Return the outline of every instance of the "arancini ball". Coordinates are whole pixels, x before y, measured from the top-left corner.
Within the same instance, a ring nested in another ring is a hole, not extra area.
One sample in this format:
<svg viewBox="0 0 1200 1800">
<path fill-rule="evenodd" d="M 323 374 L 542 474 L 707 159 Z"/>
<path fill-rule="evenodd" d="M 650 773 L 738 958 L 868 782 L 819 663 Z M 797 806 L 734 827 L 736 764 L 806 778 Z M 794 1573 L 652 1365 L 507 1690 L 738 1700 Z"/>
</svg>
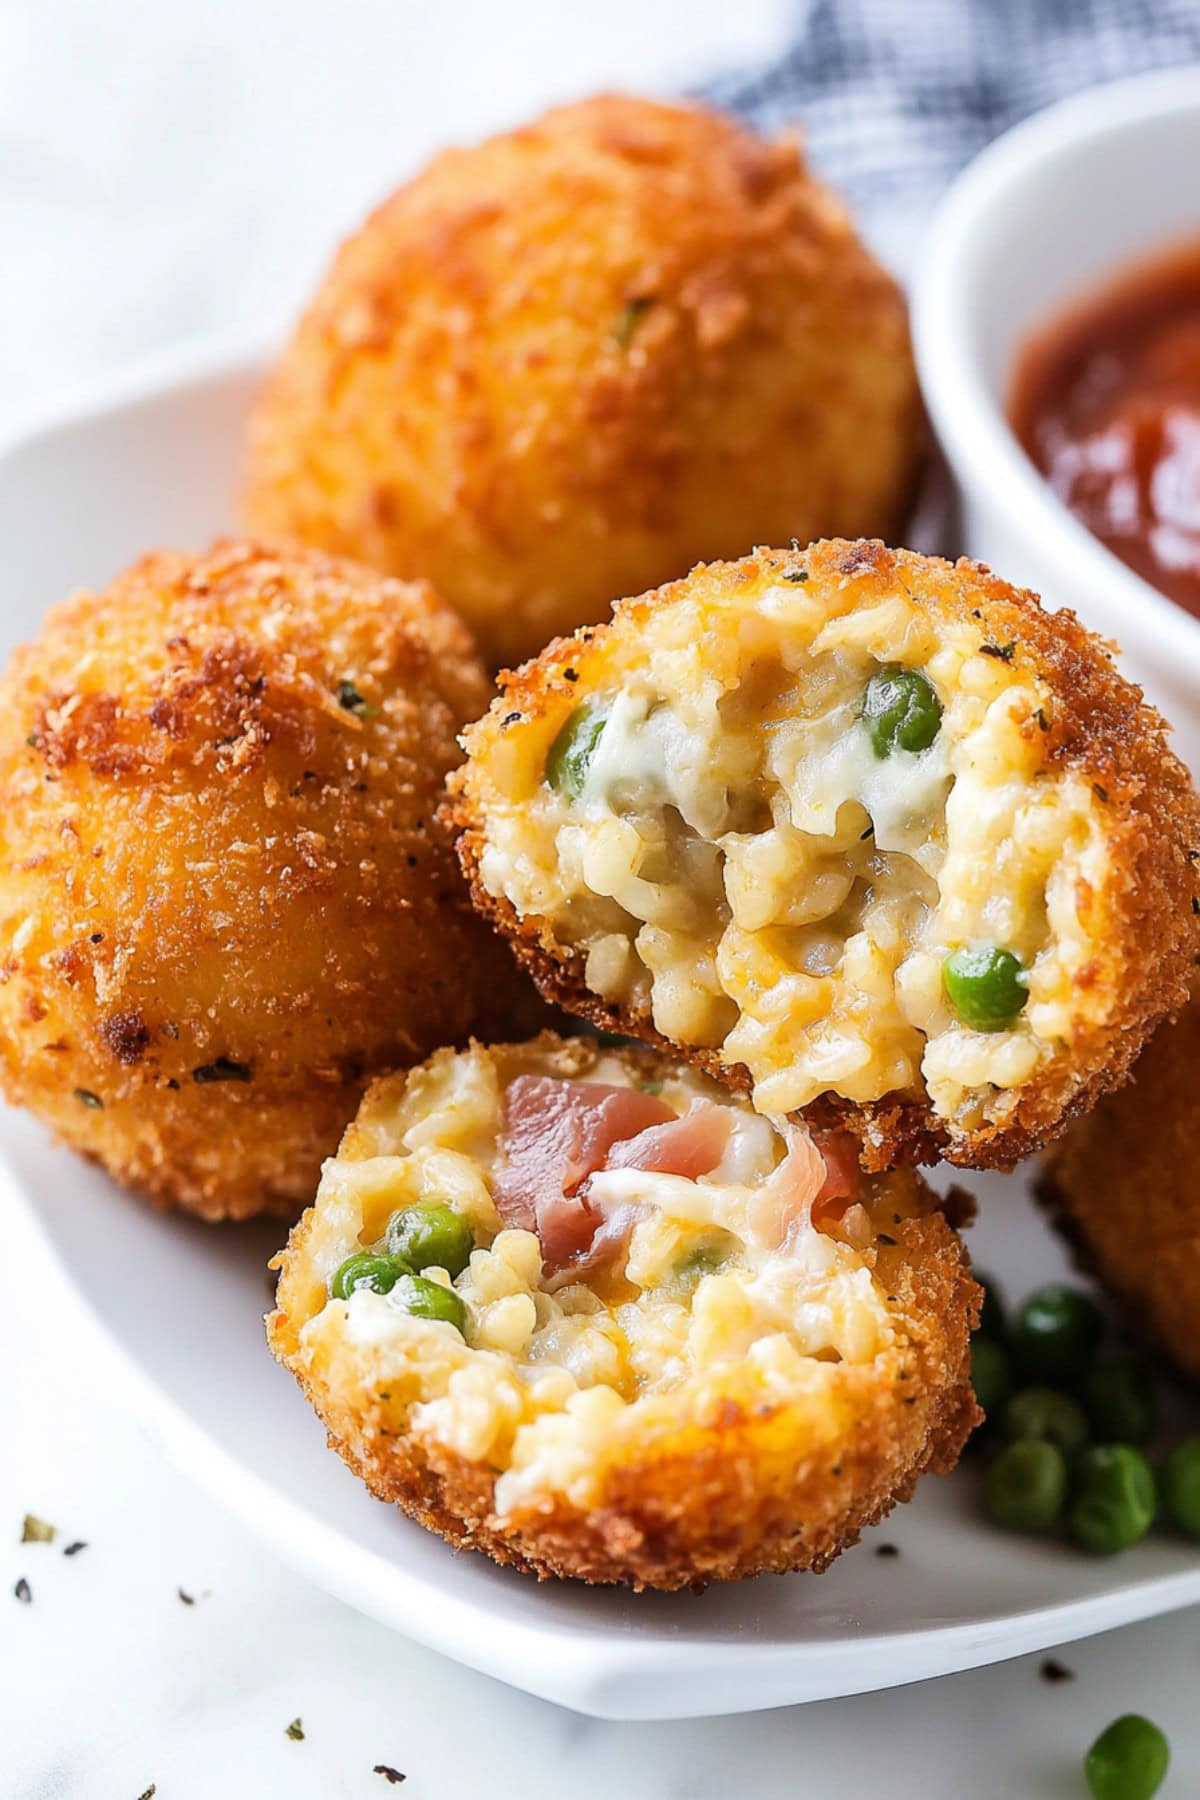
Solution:
<svg viewBox="0 0 1200 1800">
<path fill-rule="evenodd" d="M 751 1090 L 759 1110 L 852 1129 L 871 1169 L 908 1157 L 1001 1168 L 1042 1146 L 1125 1078 L 1148 1035 L 1184 1001 L 1200 942 L 1195 854 L 1200 847 L 1200 805 L 1161 720 L 1081 623 L 965 560 L 954 564 L 871 542 L 827 542 L 698 567 L 685 579 L 619 605 L 610 624 L 583 628 L 504 681 L 489 713 L 466 732 L 467 762 L 450 776 L 461 857 L 475 896 L 549 997 L 611 1029 L 646 1037 Z"/>
<path fill-rule="evenodd" d="M 847 1141 L 767 1118 L 694 1069 L 652 1050 L 560 1041 L 548 1033 L 530 1043 L 440 1052 L 416 1070 L 374 1084 L 285 1252 L 268 1334 L 275 1354 L 300 1381 L 338 1452 L 374 1493 L 449 1540 L 531 1573 L 670 1590 L 772 1570 L 822 1569 L 930 1471 L 950 1469 L 978 1414 L 969 1380 L 969 1338 L 980 1296 L 943 1205 L 912 1169 L 863 1176 Z"/>
<path fill-rule="evenodd" d="M 533 993 L 471 908 L 435 809 L 461 724 L 484 706 L 490 689 L 463 624 L 426 583 L 402 584 L 319 553 L 222 542 L 203 555 L 151 554 L 98 593 L 78 592 L 50 613 L 38 638 L 15 652 L 0 684 L 0 1079 L 7 1094 L 134 1190 L 212 1219 L 301 1210 L 372 1075 L 481 1030 L 531 1018 Z"/>
<path fill-rule="evenodd" d="M 1190 1376 L 1200 1381 L 1200 1089 L 1200 998 L 1193 998 L 1176 1021 L 1159 1030 L 1138 1060 L 1129 1085 L 1105 1098 L 1054 1147 L 1043 1165 L 1038 1190 L 1053 1219 L 1076 1250 L 1080 1264 L 1093 1273 L 1134 1322 Z"/>
<path fill-rule="evenodd" d="M 557 634 L 602 617 L 613 599 L 681 575 L 699 559 L 741 555 L 756 543 L 830 535 L 897 535 L 915 483 L 920 406 L 902 293 L 862 245 L 844 208 L 810 172 L 793 137 L 769 141 L 710 109 L 611 95 L 556 109 L 527 127 L 440 156 L 384 203 L 341 249 L 279 363 L 251 423 L 246 506 L 252 529 L 346 553 L 399 577 L 428 576 L 467 619 L 492 665 L 519 663 Z"/>
</svg>

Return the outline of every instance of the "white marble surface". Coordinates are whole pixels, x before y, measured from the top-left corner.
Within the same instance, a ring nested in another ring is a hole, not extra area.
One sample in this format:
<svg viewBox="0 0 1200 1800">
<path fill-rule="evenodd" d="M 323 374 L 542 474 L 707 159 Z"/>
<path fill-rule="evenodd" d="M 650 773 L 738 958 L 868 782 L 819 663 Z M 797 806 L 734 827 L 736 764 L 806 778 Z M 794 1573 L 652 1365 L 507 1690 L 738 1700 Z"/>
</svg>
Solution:
<svg viewBox="0 0 1200 1800">
<path fill-rule="evenodd" d="M 1165 1796 L 1200 1793 L 1200 1742 L 1194 1700 L 1200 1657 L 1195 1614 L 1121 1632 L 1062 1653 L 1077 1679 L 1051 1687 L 1038 1678 L 1038 1658 L 888 1694 L 742 1719 L 630 1727 L 586 1722 L 417 1650 L 295 1579 L 168 1467 L 109 1395 L 55 1273 L 22 1221 L 12 1221 L 0 1322 L 0 1792 L 4 1800 L 136 1800 L 154 1784 L 161 1800 L 378 1796 L 391 1791 L 376 1762 L 404 1771 L 413 1800 L 622 1794 L 629 1800 L 695 1800 L 737 1794 L 852 1800 L 879 1790 L 898 1800 L 1081 1796 L 1080 1753 L 1100 1725 L 1131 1704 L 1151 1712 L 1170 1734 L 1177 1758 Z M 296 1 L 7 0 L 0 11 L 0 435 L 164 344 L 198 334 L 261 340 L 279 333 L 336 238 L 370 201 L 441 140 L 481 133 L 553 98 L 607 83 L 667 87 L 769 52 L 793 10 L 784 0 L 604 0 L 447 1 L 325 5 Z M 26 1509 L 55 1522 L 62 1534 L 53 1546 L 18 1543 Z M 12 1592 L 23 1576 L 34 1597 L 26 1606 Z M 88 1546 L 70 1559 L 59 1553 L 74 1538 Z M 298 1714 L 304 1741 L 284 1735 Z"/>
</svg>

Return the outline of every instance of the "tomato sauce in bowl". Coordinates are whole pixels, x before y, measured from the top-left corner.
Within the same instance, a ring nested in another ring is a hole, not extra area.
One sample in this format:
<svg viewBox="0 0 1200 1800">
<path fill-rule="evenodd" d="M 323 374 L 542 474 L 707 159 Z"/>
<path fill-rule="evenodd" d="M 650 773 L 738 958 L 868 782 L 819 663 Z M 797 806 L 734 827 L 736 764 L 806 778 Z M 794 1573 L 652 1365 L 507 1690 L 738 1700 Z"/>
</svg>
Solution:
<svg viewBox="0 0 1200 1800">
<path fill-rule="evenodd" d="M 1193 615 L 1200 618 L 1200 243 L 1200 238 L 1136 265 L 1026 339 L 1018 357 L 1007 410 L 1021 445 L 1065 505 L 1130 568 Z"/>
</svg>

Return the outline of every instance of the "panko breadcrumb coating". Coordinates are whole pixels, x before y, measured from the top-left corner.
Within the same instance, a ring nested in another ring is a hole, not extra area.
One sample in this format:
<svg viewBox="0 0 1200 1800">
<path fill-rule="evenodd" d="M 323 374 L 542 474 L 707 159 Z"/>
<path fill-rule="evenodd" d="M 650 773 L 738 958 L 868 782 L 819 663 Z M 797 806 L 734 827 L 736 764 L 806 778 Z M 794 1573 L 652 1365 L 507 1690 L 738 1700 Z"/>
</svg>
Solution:
<svg viewBox="0 0 1200 1800">
<path fill-rule="evenodd" d="M 582 629 L 506 680 L 488 715 L 467 732 L 468 763 L 451 778 L 460 854 L 479 908 L 504 932 L 545 993 L 603 1024 L 677 1047 L 715 1075 L 750 1088 L 760 1111 L 843 1122 L 861 1138 L 868 1167 L 940 1155 L 966 1166 L 1011 1166 L 1123 1079 L 1151 1028 L 1182 1003 L 1200 939 L 1193 854 L 1200 841 L 1196 796 L 1159 719 L 1080 623 L 964 560 L 956 565 L 871 543 L 831 542 L 697 568 L 687 579 L 619 606 L 611 626 Z"/>
<path fill-rule="evenodd" d="M 1117 1094 L 1105 1098 L 1054 1147 L 1042 1168 L 1038 1192 L 1085 1268 L 1094 1273 L 1141 1327 L 1191 1376 L 1200 1380 L 1200 999 L 1194 998 L 1177 1020 L 1157 1033 L 1138 1060 L 1131 1082 Z"/>
<path fill-rule="evenodd" d="M 0 1077 L 5 1091 L 134 1190 L 213 1219 L 300 1210 L 371 1076 L 487 1026 L 511 1031 L 535 997 L 470 908 L 436 806 L 461 723 L 485 703 L 489 688 L 464 626 L 425 583 L 404 585 L 324 555 L 224 542 L 203 555 L 147 555 L 101 593 L 77 593 L 50 613 L 38 639 L 15 652 L 0 685 Z"/>
<path fill-rule="evenodd" d="M 863 1178 L 843 1142 L 767 1120 L 695 1070 L 643 1048 L 614 1050 L 546 1035 L 530 1044 L 439 1053 L 419 1069 L 374 1085 L 284 1253 L 269 1338 L 328 1428 L 331 1444 L 373 1492 L 450 1541 L 531 1573 L 670 1590 L 770 1570 L 821 1569 L 912 1489 L 921 1472 L 949 1469 L 978 1416 L 968 1378 L 969 1337 L 980 1298 L 959 1243 L 932 1193 L 912 1170 Z M 450 1269 L 411 1255 L 429 1207 L 453 1209 L 439 1227 Z M 372 1250 L 375 1289 L 347 1287 L 346 1260 Z M 388 1258 L 403 1244 L 419 1275 L 388 1275 Z"/>
<path fill-rule="evenodd" d="M 494 665 L 534 655 L 552 635 L 605 615 L 612 599 L 681 575 L 699 558 L 740 555 L 756 542 L 899 531 L 915 478 L 920 409 L 902 293 L 862 246 L 844 209 L 810 173 L 793 138 L 768 141 L 705 108 L 608 95 L 551 111 L 534 125 L 443 155 L 388 200 L 342 248 L 280 362 L 251 424 L 246 507 L 253 528 L 351 555 L 398 576 L 428 576 L 469 621 Z"/>
</svg>

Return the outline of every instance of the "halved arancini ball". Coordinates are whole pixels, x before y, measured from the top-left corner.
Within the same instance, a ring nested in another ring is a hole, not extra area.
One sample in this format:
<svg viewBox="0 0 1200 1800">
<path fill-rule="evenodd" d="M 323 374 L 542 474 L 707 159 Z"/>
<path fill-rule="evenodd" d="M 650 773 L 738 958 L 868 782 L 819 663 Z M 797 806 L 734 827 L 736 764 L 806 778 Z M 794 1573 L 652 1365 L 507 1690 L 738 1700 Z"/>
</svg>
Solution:
<svg viewBox="0 0 1200 1800">
<path fill-rule="evenodd" d="M 1200 999 L 1194 998 L 1175 1023 L 1163 1027 L 1144 1050 L 1126 1087 L 1105 1099 L 1052 1149 L 1041 1170 L 1038 1194 L 1086 1267 L 1137 1324 L 1189 1375 L 1200 1380 Z"/>
<path fill-rule="evenodd" d="M 202 555 L 148 555 L 100 593 L 77 593 L 50 613 L 38 638 L 15 652 L 0 683 L 0 1078 L 4 1092 L 133 1189 L 212 1219 L 301 1210 L 371 1077 L 480 1030 L 534 1029 L 545 1017 L 532 989 L 471 909 L 446 831 L 434 816 L 446 772 L 460 756 L 454 734 L 491 692 L 464 626 L 427 584 L 402 584 L 320 554 L 225 542 Z"/>
<path fill-rule="evenodd" d="M 439 1052 L 419 1069 L 375 1084 L 284 1253 L 269 1339 L 326 1424 L 332 1445 L 374 1493 L 449 1540 L 530 1572 L 673 1590 L 770 1570 L 821 1569 L 930 1471 L 950 1468 L 978 1415 L 968 1380 L 969 1335 L 980 1300 L 963 1252 L 935 1197 L 912 1170 L 864 1177 L 846 1140 L 770 1121 L 694 1069 L 642 1047 L 616 1049 L 547 1035 L 526 1044 Z"/>
<path fill-rule="evenodd" d="M 1011 1166 L 1124 1078 L 1149 1031 L 1182 1002 L 1200 939 L 1194 862 L 1200 831 L 1196 797 L 1159 718 L 1080 623 L 966 561 L 954 565 L 872 543 L 829 542 L 696 569 L 687 579 L 620 605 L 610 626 L 582 630 L 506 680 L 488 715 L 465 734 L 469 762 L 451 778 L 460 854 L 476 899 L 547 993 L 603 1024 L 676 1047 L 716 1075 L 750 1088 L 759 1111 L 844 1123 L 860 1137 L 868 1167 L 941 1155 L 963 1165 Z"/>
<path fill-rule="evenodd" d="M 428 576 L 467 619 L 493 665 L 533 656 L 552 635 L 606 615 L 612 599 L 678 576 L 700 558 L 738 555 L 757 542 L 899 531 L 914 486 L 921 414 L 902 292 L 860 243 L 846 211 L 810 173 L 793 139 L 770 142 L 705 108 L 610 95 L 553 110 L 530 126 L 442 156 L 388 199 L 342 248 L 280 361 L 252 420 L 245 505 L 252 528 L 358 557 L 396 576 Z"/>
</svg>

